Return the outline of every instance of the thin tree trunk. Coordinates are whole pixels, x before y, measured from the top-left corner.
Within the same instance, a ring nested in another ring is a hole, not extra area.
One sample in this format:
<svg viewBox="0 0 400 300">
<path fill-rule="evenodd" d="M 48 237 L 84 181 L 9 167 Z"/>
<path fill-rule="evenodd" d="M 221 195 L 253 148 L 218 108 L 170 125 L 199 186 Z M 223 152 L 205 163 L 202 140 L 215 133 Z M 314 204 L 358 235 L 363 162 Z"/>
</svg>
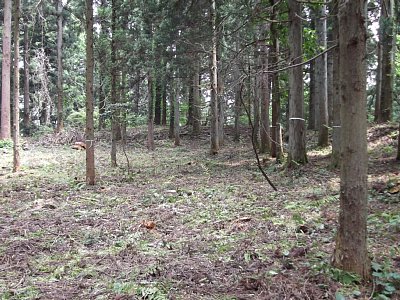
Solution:
<svg viewBox="0 0 400 300">
<path fill-rule="evenodd" d="M 175 117 L 174 98 L 174 92 L 175 94 L 174 88 L 172 84 L 172 80 L 169 81 L 171 81 L 170 83 L 169 102 L 170 109 L 169 112 L 170 112 L 169 119 L 169 137 L 170 139 L 174 138 L 174 129 Z"/>
<path fill-rule="evenodd" d="M 303 69 L 301 65 L 289 69 L 289 145 L 288 166 L 293 167 L 299 164 L 303 164 L 307 162 L 305 137 L 306 133 L 304 115 L 303 82 Z M 290 64 L 298 64 L 302 62 L 302 37 L 301 12 L 301 4 L 295 0 L 288 0 L 289 8 L 289 18 L 290 22 L 289 31 L 289 40 L 291 41 L 289 45 L 290 53 Z"/>
<path fill-rule="evenodd" d="M 268 59 L 269 55 L 267 45 L 262 45 L 260 51 L 261 49 L 261 72 L 262 70 L 261 77 L 261 95 L 260 93 L 261 99 L 261 113 L 260 118 L 261 116 L 260 145 L 260 153 L 266 153 L 270 151 L 271 144 L 270 143 L 271 138 L 270 135 L 270 119 L 269 115 L 270 105 L 270 83 L 268 73 L 267 74 L 268 68 Z"/>
<path fill-rule="evenodd" d="M 174 145 L 176 146 L 180 146 L 180 120 L 179 101 L 179 84 L 177 81 L 177 79 L 173 79 L 173 86 L 172 90 L 173 92 L 174 110 Z"/>
<path fill-rule="evenodd" d="M 259 144 L 260 121 L 260 109 L 261 87 L 261 64 L 260 60 L 261 60 L 260 56 L 258 43 L 256 43 L 254 51 L 254 60 L 255 66 L 254 70 L 255 74 L 254 79 L 254 86 L 253 109 L 253 141 L 256 148 L 259 148 L 260 142 Z M 255 36 L 254 39 L 258 39 Z"/>
<path fill-rule="evenodd" d="M 28 23 L 24 24 L 24 111 L 23 116 L 24 130 L 27 134 L 31 133 L 29 132 L 30 124 L 30 100 L 29 92 L 30 72 L 29 73 L 30 56 L 29 51 L 30 47 L 29 42 L 29 38 Z"/>
<path fill-rule="evenodd" d="M 211 63 L 210 75 L 211 85 L 211 97 L 210 101 L 211 119 L 210 134 L 211 150 L 211 154 L 217 154 L 220 146 L 219 143 L 218 103 L 218 89 L 217 91 L 218 83 L 218 79 L 217 56 L 217 40 L 216 17 L 216 0 L 211 0 L 210 14 L 212 33 L 212 46 Z"/>
<path fill-rule="evenodd" d="M 199 81 L 200 77 L 199 72 L 200 74 L 200 66 L 197 56 L 194 63 L 194 71 L 192 80 L 193 80 L 192 86 L 193 92 L 193 135 L 197 135 L 200 134 L 201 128 L 201 113 L 200 92 L 200 83 Z"/>
<path fill-rule="evenodd" d="M 382 46 L 380 41 L 378 41 L 377 46 L 377 59 L 376 80 L 376 87 L 375 100 L 374 121 L 376 122 L 380 122 L 381 120 L 381 93 L 382 73 Z"/>
<path fill-rule="evenodd" d="M 118 124 L 118 111 L 117 107 L 118 99 L 118 93 L 117 89 L 118 81 L 117 50 L 117 42 L 116 38 L 117 26 L 117 6 L 118 8 L 117 0 L 112 0 L 112 13 L 111 28 L 112 32 L 111 47 L 111 110 L 112 108 L 111 117 L 111 154 L 110 152 L 111 160 L 111 166 L 116 168 L 117 164 L 117 145 L 119 125 Z"/>
<path fill-rule="evenodd" d="M 327 83 L 327 55 L 326 53 L 316 58 L 315 64 L 316 88 L 316 99 L 318 102 L 319 112 L 316 113 L 319 115 L 319 127 L 318 146 L 323 147 L 327 147 L 329 142 L 328 137 L 328 106 Z M 325 50 L 327 46 L 327 42 L 326 35 L 327 37 L 326 18 L 326 5 L 322 4 L 320 7 L 318 13 L 316 17 L 316 25 L 317 41 L 320 49 Z"/>
<path fill-rule="evenodd" d="M 161 74 L 157 74 L 156 76 L 156 80 L 157 82 L 155 84 L 156 88 L 155 99 L 154 118 L 154 121 L 155 125 L 161 125 L 161 113 L 162 93 L 161 88 L 162 90 L 161 78 Z"/>
<path fill-rule="evenodd" d="M 86 0 L 86 183 L 89 185 L 95 185 L 95 172 L 94 129 L 94 122 L 93 118 L 94 106 L 93 85 L 94 71 L 94 62 L 93 39 L 93 0 Z"/>
<path fill-rule="evenodd" d="M 272 76 L 272 124 L 271 137 L 272 141 L 271 150 L 271 156 L 276 158 L 278 162 L 281 160 L 283 153 L 283 147 L 281 130 L 280 121 L 280 115 L 281 111 L 280 106 L 280 100 L 279 77 L 279 73 L 273 73 Z M 271 58 L 271 65 L 276 66 L 278 62 L 279 48 L 279 40 L 276 23 L 271 23 L 271 37 L 272 41 Z M 273 20 L 276 16 L 276 8 L 274 5 L 278 0 L 271 0 L 271 5 L 274 7 L 273 12 Z"/>
<path fill-rule="evenodd" d="M 20 86 L 19 81 L 19 40 L 20 6 L 20 0 L 14 0 L 14 86 L 13 93 L 14 91 L 13 116 L 13 172 L 18 172 L 20 169 L 20 146 L 19 137 L 20 133 L 19 126 L 19 90 Z"/>
<path fill-rule="evenodd" d="M 162 94 L 161 92 L 162 98 L 162 118 L 161 122 L 163 126 L 166 126 L 167 124 L 167 98 L 166 89 L 165 76 L 162 85 Z"/>
<path fill-rule="evenodd" d="M 153 112 L 154 108 L 153 99 L 153 82 L 151 72 L 149 69 L 148 74 L 148 123 L 147 144 L 147 149 L 151 151 L 155 151 L 154 136 L 154 116 Z"/>
<path fill-rule="evenodd" d="M 315 83 L 315 62 L 314 60 L 309 63 L 309 73 L 310 78 L 309 89 L 309 97 L 308 118 L 308 127 L 306 127 L 310 130 L 315 130 L 317 121 L 316 114 L 316 110 L 317 106 L 316 104 Z"/>
<path fill-rule="evenodd" d="M 240 139 L 240 125 L 241 103 L 241 98 L 240 94 L 243 86 L 243 83 L 240 78 L 240 61 L 237 57 L 234 63 L 234 83 L 235 81 L 234 89 L 235 93 L 234 106 L 234 136 L 233 140 L 237 143 Z M 237 35 L 235 43 L 236 53 L 239 53 L 240 49 L 239 38 Z"/>
<path fill-rule="evenodd" d="M 57 0 L 57 123 L 56 132 L 60 132 L 64 129 L 63 116 L 63 64 L 62 60 L 63 52 L 63 5 L 62 0 Z"/>
<path fill-rule="evenodd" d="M 336 168 L 340 166 L 341 139 L 341 125 L 340 108 L 341 102 L 340 98 L 339 69 L 340 62 L 339 53 L 339 47 L 337 47 L 332 50 L 332 58 L 333 62 L 332 77 L 333 84 L 332 93 L 333 100 L 332 123 L 333 132 L 332 135 L 332 152 L 331 163 L 332 167 Z M 332 4 L 332 13 L 333 17 L 332 32 L 333 40 L 338 43 L 339 34 L 338 25 L 338 0 L 333 0 Z"/>
<path fill-rule="evenodd" d="M 336 242 L 332 265 L 343 270 L 356 273 L 366 280 L 371 279 L 371 266 L 367 250 L 367 167 L 368 163 L 367 152 L 367 124 L 366 93 L 366 40 L 365 7 L 367 1 L 344 1 L 339 10 L 339 40 L 341 103 L 342 131 L 342 157 L 341 170 L 339 223 L 336 238 Z"/>
<path fill-rule="evenodd" d="M 395 39 L 394 30 L 395 25 L 394 22 L 394 0 L 381 0 L 381 7 L 380 30 L 382 33 L 382 72 L 380 109 L 381 115 L 380 121 L 385 122 L 390 121 L 392 117 L 393 91 L 394 73 L 394 37 Z"/>
<path fill-rule="evenodd" d="M 11 139 L 11 126 L 10 122 L 11 116 L 10 100 L 11 68 L 11 28 L 12 0 L 4 0 L 4 8 L 3 12 L 4 16 L 3 31 L 3 37 L 2 41 L 3 45 L 2 60 L 2 80 L 1 84 L 2 88 L 1 105 L 1 123 L 0 140 Z"/>
</svg>

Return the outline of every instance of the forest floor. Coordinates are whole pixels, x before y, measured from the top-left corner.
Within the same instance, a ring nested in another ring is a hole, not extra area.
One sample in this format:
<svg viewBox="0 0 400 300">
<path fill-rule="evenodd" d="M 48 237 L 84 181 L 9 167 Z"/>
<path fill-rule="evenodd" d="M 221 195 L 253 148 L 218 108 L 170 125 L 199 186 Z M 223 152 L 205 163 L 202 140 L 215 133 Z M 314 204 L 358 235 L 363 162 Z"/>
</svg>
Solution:
<svg viewBox="0 0 400 300">
<path fill-rule="evenodd" d="M 357 276 L 331 267 L 330 259 L 333 252 L 339 202 L 339 171 L 330 168 L 329 148 L 319 149 L 315 147 L 316 136 L 312 132 L 308 145 L 309 163 L 294 170 L 287 170 L 272 159 L 263 160 L 264 168 L 279 190 L 274 192 L 260 173 L 247 136 L 239 143 L 233 143 L 229 134 L 225 145 L 217 156 L 209 156 L 209 140 L 206 133 L 195 139 L 187 135 L 182 135 L 182 146 L 174 147 L 165 129 L 156 128 L 156 151 L 146 151 L 144 128 L 130 130 L 124 156 L 121 146 L 118 150 L 118 168 L 110 168 L 108 133 L 99 133 L 96 138 L 96 160 L 97 182 L 96 186 L 85 186 L 85 152 L 70 149 L 76 133 L 71 131 L 61 135 L 50 134 L 34 138 L 26 138 L 22 158 L 22 171 L 12 174 L 12 148 L 0 148 L 0 299 L 191 299 L 195 300 L 264 299 L 400 299 L 400 164 L 395 159 L 397 132 L 396 125 L 381 125 L 369 129 L 369 207 L 368 228 L 369 250 L 374 270 L 374 281 L 363 285 Z"/>
</svg>

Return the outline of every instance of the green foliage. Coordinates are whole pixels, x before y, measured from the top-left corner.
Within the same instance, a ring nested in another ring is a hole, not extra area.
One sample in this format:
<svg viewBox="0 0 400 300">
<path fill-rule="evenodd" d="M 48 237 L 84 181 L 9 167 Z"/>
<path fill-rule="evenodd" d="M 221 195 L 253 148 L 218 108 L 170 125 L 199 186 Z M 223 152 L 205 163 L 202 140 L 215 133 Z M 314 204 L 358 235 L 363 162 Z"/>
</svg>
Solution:
<svg viewBox="0 0 400 300">
<path fill-rule="evenodd" d="M 86 111 L 83 107 L 81 110 L 75 111 L 68 115 L 66 122 L 70 125 L 74 127 L 84 127 L 86 123 Z M 98 122 L 99 115 L 97 110 L 95 110 L 94 113 L 94 121 L 96 125 Z"/>
<path fill-rule="evenodd" d="M 392 294 L 398 289 L 400 288 L 400 273 L 396 272 L 393 272 L 391 267 L 387 264 L 383 265 L 376 262 L 372 262 L 372 266 L 373 272 L 372 274 L 377 287 L 376 291 L 374 294 L 375 299 L 389 299 Z"/>
<path fill-rule="evenodd" d="M 12 140 L 0 140 L 0 148 L 11 148 L 13 147 L 13 143 Z"/>
<path fill-rule="evenodd" d="M 140 299 L 147 300 L 167 300 L 168 298 L 165 292 L 154 286 L 152 287 L 141 286 L 136 289 L 136 295 L 140 297 Z"/>
</svg>

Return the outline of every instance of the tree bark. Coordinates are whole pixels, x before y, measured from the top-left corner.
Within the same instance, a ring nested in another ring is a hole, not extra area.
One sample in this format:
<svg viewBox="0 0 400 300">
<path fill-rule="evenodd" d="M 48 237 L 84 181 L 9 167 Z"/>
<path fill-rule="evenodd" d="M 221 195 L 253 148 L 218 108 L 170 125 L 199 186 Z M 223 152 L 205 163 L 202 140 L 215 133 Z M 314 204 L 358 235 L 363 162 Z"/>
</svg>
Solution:
<svg viewBox="0 0 400 300">
<path fill-rule="evenodd" d="M 366 72 L 366 40 L 365 7 L 367 0 L 361 1 L 341 1 L 339 12 L 339 40 L 341 103 L 342 135 L 342 157 L 341 170 L 339 223 L 336 238 L 336 244 L 333 256 L 333 265 L 338 268 L 359 274 L 362 278 L 367 280 L 371 278 L 371 267 L 367 249 L 367 167 L 368 163 L 367 150 Z"/>
<path fill-rule="evenodd" d="M 391 120 L 392 116 L 393 92 L 394 70 L 394 37 L 395 39 L 394 30 L 395 25 L 394 22 L 394 0 L 381 0 L 381 9 L 380 28 L 382 40 L 381 39 L 382 49 L 382 71 L 380 101 L 380 113 L 381 117 L 379 119 L 380 122 L 386 122 Z"/>
<path fill-rule="evenodd" d="M 218 83 L 218 79 L 217 56 L 217 40 L 216 17 L 216 0 L 211 0 L 210 13 L 210 17 L 212 33 L 211 66 L 210 72 L 211 88 L 211 93 L 210 106 L 211 114 L 210 137 L 211 147 L 210 152 L 214 155 L 218 153 L 220 147 L 219 142 L 218 103 L 218 89 L 217 91 Z"/>
<path fill-rule="evenodd" d="M 64 129 L 63 114 L 63 64 L 62 60 L 63 52 L 63 25 L 64 27 L 63 20 L 63 5 L 62 0 L 57 0 L 57 59 L 57 116 L 57 121 L 56 132 L 60 132 Z"/>
<path fill-rule="evenodd" d="M 119 121 L 117 105 L 118 101 L 118 92 L 117 88 L 118 82 L 118 78 L 117 53 L 118 49 L 117 48 L 116 31 L 117 33 L 117 9 L 118 5 L 117 0 L 112 0 L 112 13 L 111 28 L 112 32 L 111 45 L 111 132 L 111 154 L 110 152 L 111 160 L 111 166 L 116 168 L 117 164 L 117 145 L 119 125 Z"/>
<path fill-rule="evenodd" d="M 2 88 L 1 101 L 1 121 L 0 140 L 11 139 L 11 126 L 10 121 L 11 117 L 10 98 L 11 70 L 11 28 L 12 0 L 4 0 L 4 8 L 3 15 L 4 13 L 3 35 L 2 44 L 3 42 L 2 63 L 2 80 L 1 84 Z"/>
<path fill-rule="evenodd" d="M 14 86 L 13 93 L 14 91 L 13 112 L 13 172 L 19 172 L 21 163 L 20 160 L 20 146 L 19 137 L 20 133 L 19 126 L 19 90 L 20 86 L 19 73 L 19 36 L 20 14 L 20 0 L 14 0 Z"/>
<path fill-rule="evenodd" d="M 95 185 L 95 166 L 94 123 L 93 117 L 94 107 L 93 85 L 94 71 L 94 62 L 93 39 L 93 0 L 86 0 L 86 183 L 89 185 Z"/>
<path fill-rule="evenodd" d="M 149 69 L 148 74 L 148 123 L 147 144 L 147 148 L 150 152 L 155 150 L 154 137 L 154 116 L 153 109 L 154 111 L 153 92 L 153 82 L 151 72 Z"/>
<path fill-rule="evenodd" d="M 283 147 L 280 120 L 281 109 L 280 108 L 280 96 L 279 77 L 279 73 L 272 73 L 272 115 L 271 138 L 272 142 L 271 147 L 271 156 L 276 158 L 278 162 L 281 160 L 283 153 Z M 271 27 L 271 37 L 272 41 L 271 58 L 271 65 L 276 66 L 278 62 L 279 48 L 279 40 L 277 28 L 277 24 L 272 22 Z M 271 0 L 271 4 L 274 8 L 273 9 L 273 15 L 272 19 L 275 19 L 277 14 L 275 5 L 278 0 Z"/>
<path fill-rule="evenodd" d="M 290 167 L 294 167 L 298 164 L 303 164 L 307 162 L 305 136 L 306 133 L 304 115 L 303 82 L 303 69 L 301 65 L 289 69 L 289 142 L 288 165 Z M 289 18 L 290 22 L 289 29 L 289 40 L 291 41 L 289 45 L 290 57 L 290 64 L 298 64 L 302 62 L 302 39 L 301 10 L 301 4 L 295 0 L 288 0 L 289 8 Z"/>
<path fill-rule="evenodd" d="M 328 115 L 327 80 L 327 55 L 326 53 L 316 58 L 315 62 L 316 92 L 316 101 L 318 101 L 319 110 L 317 113 L 319 116 L 319 127 L 318 146 L 323 147 L 327 147 L 329 142 L 328 139 Z M 318 45 L 321 50 L 325 50 L 327 47 L 326 9 L 326 5 L 322 4 L 324 5 L 320 5 L 319 11 L 316 15 L 316 25 L 317 41 Z"/>
<path fill-rule="evenodd" d="M 339 72 L 340 59 L 339 56 L 339 47 L 337 47 L 332 50 L 332 58 L 333 62 L 332 71 L 332 98 L 333 105 L 332 116 L 332 126 L 333 130 L 332 137 L 332 152 L 331 163 L 332 167 L 336 168 L 340 166 L 341 137 L 341 129 L 340 106 L 341 102 L 340 97 Z M 338 0 L 333 0 L 332 4 L 332 13 L 333 17 L 332 32 L 333 39 L 337 44 L 339 40 L 338 19 L 337 15 L 338 13 Z"/>
<path fill-rule="evenodd" d="M 172 90 L 173 92 L 174 110 L 174 145 L 176 146 L 180 146 L 180 119 L 179 100 L 179 84 L 177 81 L 177 79 L 173 79 L 173 86 Z"/>
<path fill-rule="evenodd" d="M 268 50 L 267 45 L 261 45 L 261 58 L 261 77 L 260 75 L 261 83 L 260 81 L 261 86 L 260 95 L 261 105 L 260 120 L 261 118 L 260 126 L 261 124 L 260 133 L 260 153 L 265 153 L 270 152 L 271 145 L 270 140 L 271 140 L 270 133 L 270 118 L 269 114 L 270 106 L 270 83 L 268 73 L 268 62 L 269 54 Z"/>
<path fill-rule="evenodd" d="M 29 38 L 29 34 L 27 20 L 25 20 L 24 29 L 24 110 L 23 117 L 24 129 L 25 133 L 29 134 L 30 124 L 30 99 L 29 90 L 30 74 L 29 70 L 30 58 L 29 48 L 30 50 Z"/>
<path fill-rule="evenodd" d="M 201 113 L 200 92 L 200 80 L 199 82 L 200 76 L 200 63 L 197 57 L 196 58 L 194 64 L 194 71 L 192 80 L 193 80 L 192 86 L 193 92 L 193 135 L 197 135 L 200 134 L 201 128 Z"/>
<path fill-rule="evenodd" d="M 382 46 L 380 41 L 378 41 L 377 46 L 377 59 L 376 80 L 376 84 L 375 91 L 376 89 L 375 98 L 374 121 L 376 122 L 380 122 L 381 118 L 381 93 L 382 73 Z"/>
</svg>

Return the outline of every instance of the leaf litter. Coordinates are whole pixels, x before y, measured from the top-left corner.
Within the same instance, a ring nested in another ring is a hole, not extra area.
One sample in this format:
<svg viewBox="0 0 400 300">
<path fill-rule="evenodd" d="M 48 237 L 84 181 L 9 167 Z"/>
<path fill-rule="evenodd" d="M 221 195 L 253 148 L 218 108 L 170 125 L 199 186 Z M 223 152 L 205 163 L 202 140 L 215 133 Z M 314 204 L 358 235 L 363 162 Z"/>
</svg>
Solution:
<svg viewBox="0 0 400 300">
<path fill-rule="evenodd" d="M 37 140 L 29 140 L 29 149 L 23 152 L 23 170 L 17 174 L 11 174 L 12 152 L 5 153 L 0 163 L 0 291 L 1 299 L 333 299 L 344 293 L 351 296 L 354 289 L 359 290 L 358 299 L 367 299 L 373 294 L 372 285 L 349 285 L 332 276 L 330 257 L 333 251 L 339 201 L 339 172 L 329 168 L 329 158 L 325 151 L 310 147 L 310 164 L 289 171 L 269 160 L 265 160 L 264 166 L 279 192 L 272 191 L 259 172 L 248 140 L 235 144 L 229 140 L 217 156 L 209 156 L 207 137 L 195 139 L 183 135 L 181 147 L 173 147 L 164 129 L 158 128 L 155 153 L 145 150 L 145 133 L 138 131 L 132 132 L 125 148 L 131 166 L 128 171 L 125 156 L 119 151 L 119 167 L 112 169 L 109 165 L 109 147 L 105 133 L 98 133 L 96 151 L 97 185 L 91 188 L 85 185 L 85 152 L 69 148 L 71 134 L 43 137 Z M 370 160 L 370 183 L 369 250 L 375 262 L 391 261 L 393 272 L 400 272 L 397 260 L 400 256 L 399 237 L 392 229 L 400 210 L 398 198 L 398 162 L 379 157 L 379 128 L 374 128 L 371 134 L 374 143 Z M 383 144 L 387 149 L 387 140 Z"/>
</svg>

